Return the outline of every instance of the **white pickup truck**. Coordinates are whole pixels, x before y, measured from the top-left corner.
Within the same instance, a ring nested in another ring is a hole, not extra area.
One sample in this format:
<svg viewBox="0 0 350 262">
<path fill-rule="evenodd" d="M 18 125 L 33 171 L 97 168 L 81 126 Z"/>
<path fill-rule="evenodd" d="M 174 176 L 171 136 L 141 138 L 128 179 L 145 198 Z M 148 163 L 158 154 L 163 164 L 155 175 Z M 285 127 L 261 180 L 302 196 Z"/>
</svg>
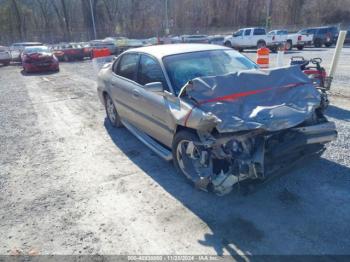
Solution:
<svg viewBox="0 0 350 262">
<path fill-rule="evenodd" d="M 281 29 L 283 30 L 274 30 L 269 32 L 268 35 L 274 36 L 282 38 L 285 42 L 285 48 L 288 50 L 292 50 L 293 46 L 299 50 L 303 50 L 305 46 L 313 41 L 313 35 L 302 34 L 298 33 L 293 34 L 289 34 L 287 30 Z"/>
<path fill-rule="evenodd" d="M 231 36 L 226 37 L 224 41 L 224 45 L 228 47 L 234 48 L 240 51 L 242 51 L 245 49 L 258 48 L 265 47 L 265 46 L 269 48 L 273 51 L 277 51 L 278 46 L 285 44 L 285 37 L 280 36 L 276 35 L 277 36 L 267 35 L 265 28 L 244 28 L 240 29 Z"/>
</svg>

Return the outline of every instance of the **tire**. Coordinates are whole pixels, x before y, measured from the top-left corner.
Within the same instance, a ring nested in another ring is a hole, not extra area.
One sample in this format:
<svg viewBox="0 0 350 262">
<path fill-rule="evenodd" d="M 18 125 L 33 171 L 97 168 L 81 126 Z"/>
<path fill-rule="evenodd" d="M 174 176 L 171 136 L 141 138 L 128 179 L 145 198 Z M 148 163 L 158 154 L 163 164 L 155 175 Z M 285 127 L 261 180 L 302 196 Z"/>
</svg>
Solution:
<svg viewBox="0 0 350 262">
<path fill-rule="evenodd" d="M 317 48 L 321 48 L 322 47 L 322 43 L 321 39 L 315 39 L 314 44 L 315 47 Z"/>
<path fill-rule="evenodd" d="M 328 48 L 332 46 L 332 43 L 325 43 L 325 46 Z"/>
<path fill-rule="evenodd" d="M 105 108 L 107 117 L 110 123 L 113 127 L 119 128 L 123 126 L 119 115 L 118 114 L 113 101 L 109 95 L 107 94 L 103 97 L 105 97 Z"/>
<path fill-rule="evenodd" d="M 187 175 L 183 169 L 184 165 L 181 160 L 181 156 L 178 151 L 178 147 L 181 146 L 181 143 L 185 143 L 185 141 L 198 142 L 199 140 L 198 136 L 195 133 L 188 130 L 182 130 L 175 134 L 172 145 L 172 150 L 173 162 L 176 169 L 178 173 L 184 176 L 189 179 L 190 183 L 191 182 L 194 184 L 193 176 L 192 178 L 188 173 Z"/>
<path fill-rule="evenodd" d="M 298 45 L 297 48 L 300 52 L 301 51 L 304 49 L 304 46 L 302 45 Z"/>
<path fill-rule="evenodd" d="M 259 42 L 258 40 L 257 47 L 258 49 L 266 47 L 266 42 L 262 40 L 260 40 Z"/>
<path fill-rule="evenodd" d="M 223 44 L 227 47 L 232 48 L 232 45 L 230 41 L 227 41 Z"/>
<path fill-rule="evenodd" d="M 291 51 L 293 47 L 293 44 L 291 40 L 287 40 L 286 45 L 286 50 Z"/>
<path fill-rule="evenodd" d="M 69 57 L 66 55 L 63 56 L 63 61 L 68 62 L 70 61 Z"/>
<path fill-rule="evenodd" d="M 240 53 L 244 51 L 244 49 L 243 48 L 239 48 L 238 50 Z"/>
<path fill-rule="evenodd" d="M 270 49 L 272 53 L 277 53 L 277 49 L 279 48 L 276 47 L 271 47 Z"/>
<path fill-rule="evenodd" d="M 5 66 L 9 66 L 10 62 L 4 62 L 3 65 Z"/>
</svg>

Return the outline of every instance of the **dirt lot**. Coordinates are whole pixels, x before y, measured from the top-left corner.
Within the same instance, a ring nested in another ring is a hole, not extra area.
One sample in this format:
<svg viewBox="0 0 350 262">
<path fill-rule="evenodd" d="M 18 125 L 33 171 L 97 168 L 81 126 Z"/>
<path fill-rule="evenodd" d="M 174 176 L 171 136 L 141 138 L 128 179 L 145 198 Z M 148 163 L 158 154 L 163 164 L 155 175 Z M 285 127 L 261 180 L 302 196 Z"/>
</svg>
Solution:
<svg viewBox="0 0 350 262">
<path fill-rule="evenodd" d="M 245 197 L 235 193 L 222 197 L 195 190 L 181 177 L 175 173 L 172 165 L 160 159 L 124 129 L 112 129 L 105 119 L 105 112 L 96 95 L 96 77 L 90 61 L 66 63 L 61 63 L 61 72 L 56 74 L 23 75 L 19 66 L 0 67 L 0 254 L 20 253 L 59 254 L 263 254 L 350 254 L 350 151 L 350 49 L 346 48 L 342 55 L 339 69 L 332 93 L 328 116 L 336 122 L 339 132 L 339 139 L 331 144 L 323 157 L 274 181 L 256 193 Z M 314 49 L 307 51 L 293 53 L 307 57 L 320 56 L 329 64 L 333 49 Z M 245 53 L 251 57 L 255 57 L 254 53 Z"/>
</svg>

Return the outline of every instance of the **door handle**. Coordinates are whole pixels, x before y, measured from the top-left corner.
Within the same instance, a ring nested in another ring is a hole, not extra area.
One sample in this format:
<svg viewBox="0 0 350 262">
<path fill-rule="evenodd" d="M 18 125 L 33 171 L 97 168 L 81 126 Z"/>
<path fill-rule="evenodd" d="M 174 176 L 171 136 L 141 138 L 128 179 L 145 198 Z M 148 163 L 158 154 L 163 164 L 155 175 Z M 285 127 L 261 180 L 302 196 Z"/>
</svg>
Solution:
<svg viewBox="0 0 350 262">
<path fill-rule="evenodd" d="M 141 95 L 139 90 L 135 89 L 132 91 L 132 94 L 133 98 L 138 99 L 140 96 Z"/>
</svg>

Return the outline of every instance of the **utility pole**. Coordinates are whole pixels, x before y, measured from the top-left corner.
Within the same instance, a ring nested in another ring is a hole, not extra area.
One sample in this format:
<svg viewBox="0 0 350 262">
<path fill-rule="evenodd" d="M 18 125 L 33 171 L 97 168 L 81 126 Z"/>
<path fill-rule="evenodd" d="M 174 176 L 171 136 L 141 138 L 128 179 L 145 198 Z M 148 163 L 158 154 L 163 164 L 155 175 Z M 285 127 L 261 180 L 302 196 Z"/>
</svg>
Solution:
<svg viewBox="0 0 350 262">
<path fill-rule="evenodd" d="M 168 10 L 168 0 L 165 0 L 165 28 L 166 26 L 165 30 L 165 34 L 168 35 L 170 33 L 169 26 Z"/>
<path fill-rule="evenodd" d="M 95 23 L 95 21 L 93 9 L 91 0 L 89 0 L 91 13 L 92 23 L 93 23 L 94 39 L 98 38 L 97 37 Z"/>
<path fill-rule="evenodd" d="M 272 0 L 267 0 L 266 9 L 267 7 L 266 14 L 266 25 L 265 25 L 267 29 L 269 29 L 271 25 L 271 15 L 270 13 Z"/>
</svg>

